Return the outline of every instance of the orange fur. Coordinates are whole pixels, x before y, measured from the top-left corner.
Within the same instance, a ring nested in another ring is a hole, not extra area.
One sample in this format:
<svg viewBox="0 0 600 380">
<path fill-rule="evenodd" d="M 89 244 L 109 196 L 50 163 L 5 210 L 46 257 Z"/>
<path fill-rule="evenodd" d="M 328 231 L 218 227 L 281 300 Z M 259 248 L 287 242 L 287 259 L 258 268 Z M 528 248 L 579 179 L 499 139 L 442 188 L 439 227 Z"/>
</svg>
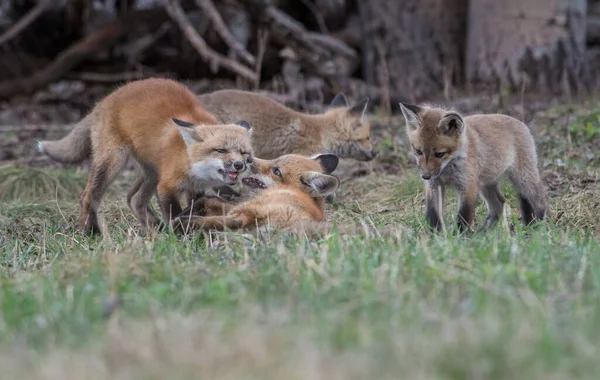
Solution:
<svg viewBox="0 0 600 380">
<path fill-rule="evenodd" d="M 324 198 L 334 192 L 339 185 L 339 181 L 336 177 L 329 175 L 338 164 L 338 157 L 332 154 L 323 154 L 310 158 L 298 155 L 286 155 L 271 161 L 254 159 L 258 168 L 251 176 L 270 184 L 268 188 L 253 198 L 240 204 L 230 207 L 225 215 L 218 209 L 203 208 L 201 212 L 205 212 L 207 216 L 189 216 L 193 211 L 184 212 L 175 222 L 183 228 L 202 228 L 206 230 L 215 230 L 249 228 L 267 225 L 279 228 L 285 228 L 304 221 L 324 221 Z M 210 201 L 214 205 L 219 202 Z"/>
<path fill-rule="evenodd" d="M 245 170 L 247 157 L 252 154 L 249 126 L 231 125 L 217 125 L 217 120 L 200 105 L 195 95 L 179 82 L 163 79 L 149 79 L 129 83 L 102 99 L 72 132 L 62 140 L 41 142 L 39 149 L 54 159 L 63 162 L 78 162 L 92 155 L 91 168 L 87 186 L 81 198 L 80 228 L 100 232 L 97 213 L 100 202 L 107 188 L 123 168 L 130 157 L 134 157 L 143 172 L 128 195 L 128 203 L 142 224 L 151 227 L 158 225 L 159 220 L 149 207 L 150 198 L 156 191 L 165 222 L 181 212 L 179 198 L 183 192 L 201 192 L 205 187 L 229 182 L 236 183 L 238 174 Z M 224 149 L 220 153 L 214 149 Z"/>
</svg>

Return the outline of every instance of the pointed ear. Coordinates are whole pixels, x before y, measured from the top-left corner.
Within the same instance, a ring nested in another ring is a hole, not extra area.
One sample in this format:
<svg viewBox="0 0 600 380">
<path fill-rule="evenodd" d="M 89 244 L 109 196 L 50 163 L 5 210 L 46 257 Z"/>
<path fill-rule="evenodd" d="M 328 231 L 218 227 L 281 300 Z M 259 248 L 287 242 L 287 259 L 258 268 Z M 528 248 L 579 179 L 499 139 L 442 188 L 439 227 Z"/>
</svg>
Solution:
<svg viewBox="0 0 600 380">
<path fill-rule="evenodd" d="M 253 132 L 253 129 L 251 125 L 247 121 L 243 120 L 240 120 L 235 123 L 235 124 L 240 126 L 246 129 L 249 135 L 251 136 Z"/>
<path fill-rule="evenodd" d="M 347 107 L 349 105 L 345 95 L 344 93 L 338 93 L 332 100 L 329 106 L 329 108 Z"/>
<path fill-rule="evenodd" d="M 246 121 L 244 120 L 240 120 L 235 123 L 235 124 L 243 127 L 247 130 L 250 131 L 252 130 L 252 126 Z"/>
<path fill-rule="evenodd" d="M 311 159 L 318 161 L 321 166 L 326 174 L 331 174 L 337 167 L 339 163 L 339 158 L 337 155 L 329 153 L 320 153 L 322 154 L 317 154 L 311 157 Z"/>
<path fill-rule="evenodd" d="M 441 132 L 447 135 L 452 136 L 457 136 L 463 133 L 464 129 L 464 122 L 461 116 L 456 113 L 451 112 L 445 115 L 441 120 L 438 126 Z"/>
<path fill-rule="evenodd" d="M 200 137 L 194 127 L 178 127 L 179 131 L 187 147 L 188 146 L 203 141 Z"/>
<path fill-rule="evenodd" d="M 181 127 L 188 127 L 186 128 L 194 127 L 194 125 L 195 124 L 184 121 L 181 120 L 176 118 L 172 118 L 172 121 L 177 125 Z"/>
<path fill-rule="evenodd" d="M 302 175 L 302 182 L 311 187 L 311 196 L 315 198 L 321 198 L 326 197 L 334 193 L 337 189 L 339 185 L 339 179 L 333 176 L 312 171 L 308 171 Z"/>
<path fill-rule="evenodd" d="M 408 104 L 399 103 L 402 112 L 408 129 L 410 130 L 414 130 L 418 129 L 420 122 L 419 113 L 421 112 L 421 108 L 417 106 Z"/>
<path fill-rule="evenodd" d="M 364 120 L 364 118 L 366 113 L 369 100 L 369 98 L 367 97 L 362 99 L 356 103 L 351 107 L 348 109 L 348 113 L 353 116 L 360 117 L 360 120 L 361 124 Z"/>
</svg>

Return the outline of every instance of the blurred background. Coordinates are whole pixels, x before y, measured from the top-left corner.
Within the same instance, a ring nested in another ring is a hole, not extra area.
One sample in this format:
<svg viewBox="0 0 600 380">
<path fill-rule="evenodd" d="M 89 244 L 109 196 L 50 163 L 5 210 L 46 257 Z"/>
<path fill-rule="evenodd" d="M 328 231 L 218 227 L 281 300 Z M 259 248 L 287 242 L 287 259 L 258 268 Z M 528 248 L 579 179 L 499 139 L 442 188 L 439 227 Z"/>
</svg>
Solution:
<svg viewBox="0 0 600 380">
<path fill-rule="evenodd" d="M 198 93 L 232 87 L 260 91 L 294 108 L 317 112 L 338 92 L 345 92 L 352 101 L 368 95 L 371 110 L 387 116 L 398 112 L 397 101 L 417 102 L 428 101 L 451 102 L 465 110 L 495 111 L 507 102 L 528 104 L 556 99 L 566 99 L 593 94 L 598 82 L 596 74 L 600 65 L 600 0 L 212 0 L 1 0 L 0 5 L 0 124 L 4 130 L 0 160 L 8 160 L 21 153 L 13 149 L 28 131 L 35 135 L 50 129 L 61 136 L 91 108 L 98 99 L 127 81 L 155 76 L 182 80 Z M 10 127 L 19 132 L 9 136 Z"/>
</svg>

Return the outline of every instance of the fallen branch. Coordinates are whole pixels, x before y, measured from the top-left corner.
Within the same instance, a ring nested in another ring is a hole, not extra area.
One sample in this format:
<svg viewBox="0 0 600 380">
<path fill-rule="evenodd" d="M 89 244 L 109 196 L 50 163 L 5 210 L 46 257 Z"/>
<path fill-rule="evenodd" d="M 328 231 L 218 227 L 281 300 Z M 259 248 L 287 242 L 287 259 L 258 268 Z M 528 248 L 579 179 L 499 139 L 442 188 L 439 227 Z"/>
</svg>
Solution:
<svg viewBox="0 0 600 380">
<path fill-rule="evenodd" d="M 333 61 L 334 53 L 356 63 L 359 59 L 355 50 L 342 41 L 327 35 L 307 31 L 302 24 L 277 8 L 259 1 L 252 0 L 245 3 L 249 11 L 262 22 L 270 26 L 271 34 L 276 42 L 293 50 L 297 60 L 320 76 L 331 77 L 340 75 L 339 69 Z"/>
<path fill-rule="evenodd" d="M 84 82 L 97 83 L 106 83 L 129 82 L 135 80 L 139 80 L 152 77 L 173 77 L 173 74 L 169 73 L 143 72 L 137 72 L 106 73 L 82 72 L 69 75 L 69 78 L 80 80 Z"/>
<path fill-rule="evenodd" d="M 177 0 L 165 0 L 165 8 L 167 12 L 172 19 L 179 27 L 187 39 L 197 51 L 203 59 L 216 66 L 222 66 L 235 73 L 249 80 L 253 83 L 257 80 L 256 74 L 248 68 L 231 59 L 225 57 L 212 50 L 191 24 L 187 18 L 181 6 Z"/>
<path fill-rule="evenodd" d="M 122 37 L 143 25 L 152 27 L 156 27 L 166 19 L 166 15 L 162 9 L 144 10 L 131 12 L 114 21 L 95 33 L 79 41 L 64 51 L 47 67 L 26 79 L 20 79 L 0 84 L 0 99 L 6 99 L 17 94 L 29 94 L 53 81 L 57 80 L 91 56 L 113 45 Z"/>
<path fill-rule="evenodd" d="M 24 30 L 32 23 L 46 10 L 53 0 L 40 0 L 38 4 L 34 7 L 27 13 L 18 21 L 5 32 L 0 36 L 0 45 L 1 45 L 12 39 Z"/>
<path fill-rule="evenodd" d="M 211 0 L 196 0 L 196 4 L 201 8 L 210 19 L 217 32 L 228 46 L 241 56 L 248 64 L 255 65 L 256 60 L 254 56 L 245 49 L 245 48 L 230 32 L 215 6 Z"/>
</svg>

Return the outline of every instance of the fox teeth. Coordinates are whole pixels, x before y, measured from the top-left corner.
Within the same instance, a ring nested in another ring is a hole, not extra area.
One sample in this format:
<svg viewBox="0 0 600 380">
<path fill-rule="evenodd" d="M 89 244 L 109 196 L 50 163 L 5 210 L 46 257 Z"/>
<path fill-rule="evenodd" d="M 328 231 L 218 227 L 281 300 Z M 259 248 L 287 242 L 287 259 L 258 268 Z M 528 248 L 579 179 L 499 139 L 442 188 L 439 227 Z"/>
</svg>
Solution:
<svg viewBox="0 0 600 380">
<path fill-rule="evenodd" d="M 236 173 L 231 172 L 227 173 L 229 177 L 234 179 L 237 178 L 237 173 Z"/>
</svg>

